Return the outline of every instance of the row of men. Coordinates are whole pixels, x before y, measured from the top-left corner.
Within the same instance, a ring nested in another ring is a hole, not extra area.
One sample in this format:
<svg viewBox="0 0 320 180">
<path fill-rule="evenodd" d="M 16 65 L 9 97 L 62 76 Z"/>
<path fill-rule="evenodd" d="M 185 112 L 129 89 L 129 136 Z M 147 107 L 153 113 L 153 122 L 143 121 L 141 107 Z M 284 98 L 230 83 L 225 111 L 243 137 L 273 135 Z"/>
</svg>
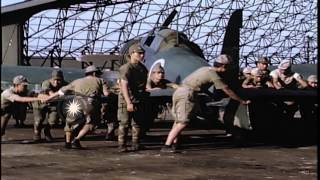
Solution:
<svg viewBox="0 0 320 180">
<path fill-rule="evenodd" d="M 242 88 L 272 88 L 279 89 L 283 88 L 294 89 L 300 88 L 315 89 L 317 88 L 317 75 L 311 75 L 305 80 L 299 73 L 292 70 L 292 65 L 290 60 L 282 60 L 277 67 L 278 68 L 271 71 L 267 68 L 270 63 L 269 60 L 265 57 L 259 59 L 256 63 L 257 68 L 245 67 L 242 72 L 243 76 L 239 77 L 242 83 Z"/>
<path fill-rule="evenodd" d="M 216 89 L 220 89 L 233 99 L 247 105 L 250 101 L 242 99 L 231 90 L 222 80 L 219 75 L 225 72 L 231 61 L 230 57 L 226 55 L 220 55 L 215 61 L 212 67 L 204 67 L 200 68 L 186 77 L 180 85 L 172 83 L 164 79 L 164 70 L 160 65 L 151 70 L 151 79 L 147 79 L 148 69 L 143 65 L 144 51 L 139 45 L 134 45 L 129 48 L 128 62 L 119 69 L 120 75 L 119 81 L 120 91 L 118 98 L 117 117 L 119 122 L 118 133 L 118 138 L 119 152 L 128 152 L 127 137 L 129 127 L 131 126 L 132 137 L 131 150 L 136 151 L 141 149 L 140 139 L 143 132 L 146 121 L 145 113 L 146 101 L 149 92 L 155 89 L 171 87 L 176 89 L 173 95 L 172 102 L 172 111 L 175 122 L 168 136 L 162 151 L 169 152 L 174 152 L 177 144 L 179 135 L 188 124 L 195 114 L 197 106 L 197 97 L 199 92 L 205 92 L 212 95 L 208 89 L 212 84 Z M 1 95 L 1 134 L 4 135 L 7 122 L 16 109 L 14 107 L 14 102 L 33 102 L 34 114 L 34 139 L 39 141 L 43 121 L 48 113 L 48 124 L 44 128 L 46 139 L 51 140 L 50 127 L 55 123 L 57 118 L 56 111 L 56 101 L 49 101 L 58 96 L 62 96 L 71 91 L 76 95 L 75 100 L 81 102 L 85 108 L 81 110 L 84 116 L 83 121 L 78 121 L 78 116 L 74 116 L 76 110 L 69 109 L 66 120 L 65 130 L 65 148 L 81 148 L 80 139 L 84 137 L 88 132 L 93 131 L 100 118 L 100 100 L 101 95 L 109 96 L 108 88 L 103 80 L 99 77 L 102 73 L 94 66 L 88 66 L 85 71 L 85 77 L 74 81 L 68 84 L 63 80 L 63 75 L 61 71 L 53 71 L 52 78 L 42 83 L 43 94 L 40 94 L 36 97 L 26 97 L 20 96 L 26 89 L 28 84 L 26 78 L 22 76 L 15 77 L 13 81 L 14 87 L 6 90 Z"/>
<path fill-rule="evenodd" d="M 284 89 L 289 89 L 294 90 L 298 89 L 315 90 L 317 89 L 317 75 L 311 75 L 305 80 L 301 74 L 292 70 L 292 65 L 290 60 L 286 59 L 281 61 L 277 67 L 277 68 L 271 71 L 267 68 L 270 63 L 270 61 L 265 57 L 259 59 L 256 63 L 257 67 L 252 69 L 249 67 L 244 68 L 242 72 L 243 76 L 241 79 L 241 84 L 242 88 L 263 88 Z M 316 105 L 312 105 L 304 102 L 288 101 L 278 101 L 274 103 L 278 108 L 282 110 L 287 119 L 293 119 L 297 111 L 299 111 L 303 119 L 311 119 L 315 116 L 316 112 Z"/>
</svg>

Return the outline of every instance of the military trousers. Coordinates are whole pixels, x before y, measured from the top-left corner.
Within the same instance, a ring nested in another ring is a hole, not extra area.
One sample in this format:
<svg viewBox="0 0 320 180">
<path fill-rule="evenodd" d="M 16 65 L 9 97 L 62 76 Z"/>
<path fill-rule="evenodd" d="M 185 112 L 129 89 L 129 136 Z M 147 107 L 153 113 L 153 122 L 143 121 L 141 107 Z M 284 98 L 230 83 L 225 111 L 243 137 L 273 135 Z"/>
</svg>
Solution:
<svg viewBox="0 0 320 180">
<path fill-rule="evenodd" d="M 145 121 L 147 117 L 145 117 L 146 111 L 145 113 L 146 108 L 145 103 L 144 101 L 139 101 L 138 103 L 134 103 L 134 107 L 135 111 L 133 112 L 128 112 L 127 109 L 127 105 L 122 95 L 120 93 L 118 101 L 118 118 L 119 124 L 118 137 L 118 141 L 120 145 L 125 144 L 129 126 L 131 125 L 132 129 L 132 139 L 133 143 L 139 143 L 141 128 L 143 128 L 144 122 Z"/>
<path fill-rule="evenodd" d="M 52 106 L 46 106 L 42 108 L 33 108 L 34 120 L 34 126 L 37 127 L 41 126 L 47 117 L 47 123 L 51 126 L 52 126 L 57 123 L 59 117 L 57 111 L 56 107 Z"/>
<path fill-rule="evenodd" d="M 12 104 L 6 107 L 1 107 L 1 135 L 3 135 L 5 134 L 5 130 L 9 120 L 10 120 L 11 116 L 12 117 L 17 120 L 24 120 L 26 117 L 26 103 L 12 103 Z"/>
</svg>

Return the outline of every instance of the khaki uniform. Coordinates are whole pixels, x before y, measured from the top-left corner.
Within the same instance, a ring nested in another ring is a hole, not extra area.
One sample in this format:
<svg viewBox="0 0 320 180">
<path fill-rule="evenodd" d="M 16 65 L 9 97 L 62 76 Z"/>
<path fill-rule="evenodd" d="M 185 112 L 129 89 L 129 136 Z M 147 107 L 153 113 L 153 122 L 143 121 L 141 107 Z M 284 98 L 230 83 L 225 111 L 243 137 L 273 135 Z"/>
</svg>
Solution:
<svg viewBox="0 0 320 180">
<path fill-rule="evenodd" d="M 213 84 L 216 89 L 221 89 L 226 86 L 221 80 L 218 74 L 210 67 L 202 67 L 192 73 L 183 80 L 182 86 L 177 89 L 173 95 L 172 100 L 173 100 L 172 113 L 175 118 L 175 121 L 181 123 L 189 123 L 192 118 L 195 114 L 198 109 L 198 105 L 197 96 L 198 92 L 204 91 L 204 92 L 208 90 Z"/>
<path fill-rule="evenodd" d="M 75 92 L 76 97 L 69 103 L 73 103 L 73 105 L 78 105 L 78 111 L 73 113 L 72 109 L 67 113 L 65 131 L 72 132 L 75 128 L 79 128 L 85 124 L 90 124 L 90 130 L 93 130 L 100 121 L 100 115 L 101 103 L 99 98 L 103 93 L 103 87 L 104 81 L 100 78 L 95 77 L 91 76 L 86 76 L 86 77 L 75 80 L 68 85 L 61 88 L 60 90 L 65 93 L 69 91 Z M 80 111 L 82 113 L 76 113 Z"/>
<path fill-rule="evenodd" d="M 22 119 L 26 117 L 26 103 L 16 102 L 15 99 L 20 96 L 23 96 L 23 94 L 18 94 L 15 92 L 13 87 L 10 87 L 2 92 L 1 95 L 1 135 L 4 135 L 7 124 L 11 116 L 18 119 Z"/>
<path fill-rule="evenodd" d="M 266 69 L 267 70 L 260 70 L 262 73 L 261 78 L 266 80 L 266 81 L 270 80 L 271 76 L 270 78 L 270 70 Z M 254 70 L 259 68 L 256 68 L 258 67 L 252 69 L 253 72 Z"/>
<path fill-rule="evenodd" d="M 118 139 L 119 145 L 126 145 L 126 138 L 128 131 L 129 123 L 131 123 L 132 129 L 132 143 L 139 143 L 140 129 L 143 125 L 144 116 L 145 112 L 145 101 L 147 100 L 148 94 L 145 90 L 147 79 L 148 70 L 146 68 L 142 63 L 135 64 L 127 63 L 119 68 L 120 74 L 120 80 L 125 80 L 128 82 L 129 94 L 130 98 L 136 109 L 134 112 L 127 112 L 127 105 L 122 93 L 119 94 L 118 99 L 118 114 L 119 126 Z"/>
<path fill-rule="evenodd" d="M 32 103 L 33 107 L 34 121 L 34 129 L 35 135 L 40 135 L 41 130 L 43 127 L 43 123 L 47 115 L 47 124 L 44 130 L 46 135 L 46 131 L 49 135 L 49 130 L 53 125 L 57 123 L 58 118 L 57 107 L 57 102 L 46 103 L 42 103 L 37 101 Z M 56 92 L 62 87 L 68 84 L 66 81 L 63 81 L 60 86 L 55 87 L 51 85 L 50 79 L 43 81 L 42 85 L 42 89 L 43 93 L 48 94 L 49 91 Z"/>
</svg>

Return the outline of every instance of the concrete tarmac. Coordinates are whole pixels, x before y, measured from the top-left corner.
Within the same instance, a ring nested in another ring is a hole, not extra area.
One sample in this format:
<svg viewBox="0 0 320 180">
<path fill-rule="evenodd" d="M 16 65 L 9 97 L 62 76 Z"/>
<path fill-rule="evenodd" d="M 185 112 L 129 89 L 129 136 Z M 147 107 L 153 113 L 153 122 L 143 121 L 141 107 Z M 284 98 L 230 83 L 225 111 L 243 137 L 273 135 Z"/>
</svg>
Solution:
<svg viewBox="0 0 320 180">
<path fill-rule="evenodd" d="M 82 142 L 85 150 L 64 149 L 63 128 L 57 128 L 52 131 L 55 141 L 51 143 L 27 144 L 25 140 L 32 140 L 32 114 L 28 114 L 27 128 L 13 128 L 13 120 L 10 120 L 4 139 L 1 145 L 1 180 L 62 180 L 93 179 L 98 180 L 102 179 L 119 180 L 167 180 L 171 179 L 196 180 L 232 180 L 236 179 L 253 180 L 265 179 L 288 180 L 310 180 L 317 179 L 317 146 L 315 142 L 309 143 L 293 143 L 277 142 L 253 141 L 247 142 L 245 146 L 237 146 L 231 138 L 225 136 L 224 130 L 218 129 L 209 129 L 205 130 L 188 128 L 184 133 L 182 149 L 177 153 L 160 153 L 160 149 L 166 138 L 170 127 L 153 128 L 148 134 L 148 138 L 143 142 L 147 149 L 137 152 L 117 153 L 117 141 L 105 141 L 103 135 L 106 129 L 100 128 L 93 134 L 87 136 Z"/>
</svg>

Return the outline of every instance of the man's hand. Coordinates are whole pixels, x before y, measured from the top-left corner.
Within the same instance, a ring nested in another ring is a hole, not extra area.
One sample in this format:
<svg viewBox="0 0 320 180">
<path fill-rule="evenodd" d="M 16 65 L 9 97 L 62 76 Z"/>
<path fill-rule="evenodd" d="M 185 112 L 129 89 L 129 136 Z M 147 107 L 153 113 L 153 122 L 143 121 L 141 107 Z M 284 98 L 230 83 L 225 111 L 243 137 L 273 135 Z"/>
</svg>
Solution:
<svg viewBox="0 0 320 180">
<path fill-rule="evenodd" d="M 37 96 L 39 100 L 43 103 L 44 103 L 48 100 L 49 96 L 45 94 L 40 94 Z"/>
<path fill-rule="evenodd" d="M 252 102 L 249 100 L 242 100 L 240 103 L 244 105 L 246 105 Z"/>
<path fill-rule="evenodd" d="M 293 78 L 296 79 L 301 79 L 301 77 L 298 73 L 294 73 Z"/>
<path fill-rule="evenodd" d="M 127 106 L 127 111 L 130 112 L 134 112 L 134 105 L 132 103 L 128 103 Z"/>
</svg>

